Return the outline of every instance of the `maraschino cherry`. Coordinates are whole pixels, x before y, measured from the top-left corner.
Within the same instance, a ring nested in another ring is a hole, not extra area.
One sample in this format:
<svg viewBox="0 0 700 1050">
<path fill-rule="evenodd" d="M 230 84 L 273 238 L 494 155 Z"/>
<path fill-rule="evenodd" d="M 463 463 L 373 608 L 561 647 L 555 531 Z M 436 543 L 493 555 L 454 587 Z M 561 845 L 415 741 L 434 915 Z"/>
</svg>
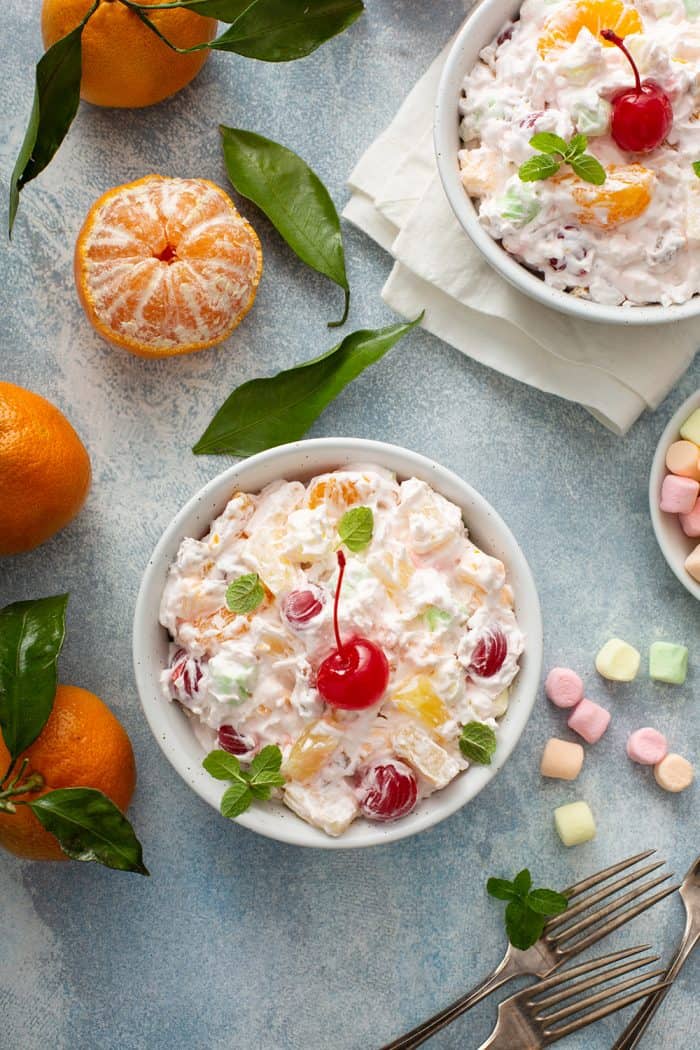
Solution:
<svg viewBox="0 0 700 1050">
<path fill-rule="evenodd" d="M 612 98 L 611 135 L 621 149 L 632 152 L 645 153 L 651 152 L 663 142 L 673 124 L 673 112 L 670 100 L 662 87 L 652 80 L 641 82 L 637 66 L 621 38 L 610 29 L 605 29 L 600 32 L 604 39 L 618 47 L 628 59 L 634 72 L 636 86 L 619 90 Z"/>
<path fill-rule="evenodd" d="M 370 640 L 359 636 L 354 636 L 345 642 L 341 640 L 338 621 L 338 606 L 346 562 L 344 552 L 337 551 L 339 574 L 334 603 L 334 626 L 337 648 L 320 665 L 317 676 L 317 687 L 324 700 L 333 707 L 348 710 L 363 709 L 376 703 L 386 690 L 389 679 L 389 665 L 384 652 Z"/>
</svg>

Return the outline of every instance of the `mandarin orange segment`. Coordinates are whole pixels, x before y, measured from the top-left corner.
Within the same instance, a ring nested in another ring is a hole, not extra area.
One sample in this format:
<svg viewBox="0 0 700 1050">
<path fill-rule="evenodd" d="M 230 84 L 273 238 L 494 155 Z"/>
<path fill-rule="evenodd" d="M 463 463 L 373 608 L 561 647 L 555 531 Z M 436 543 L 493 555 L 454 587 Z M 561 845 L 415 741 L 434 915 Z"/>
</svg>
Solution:
<svg viewBox="0 0 700 1050">
<path fill-rule="evenodd" d="M 207 180 L 166 178 L 153 175 L 107 192 L 91 209 L 76 244 L 75 271 L 78 293 L 89 320 L 104 338 L 140 356 L 155 357 L 193 352 L 210 347 L 227 338 L 253 305 L 262 270 L 262 252 L 256 233 L 240 215 L 225 192 Z"/>
<path fill-rule="evenodd" d="M 638 164 L 611 166 L 606 171 L 606 181 L 601 187 L 572 178 L 572 195 L 579 208 L 577 216 L 581 223 L 606 230 L 611 229 L 637 218 L 643 214 L 651 201 L 655 182 L 654 172 Z"/>
<path fill-rule="evenodd" d="M 308 505 L 310 509 L 314 509 L 323 503 L 329 504 L 339 509 L 344 509 L 358 502 L 360 498 L 356 484 L 350 479 L 336 478 L 330 477 L 316 482 L 309 491 L 308 498 Z"/>
<path fill-rule="evenodd" d="M 644 26 L 636 9 L 623 3 L 622 0 L 576 0 L 561 7 L 546 21 L 542 34 L 538 41 L 538 52 L 542 58 L 547 59 L 551 55 L 566 48 L 575 42 L 580 31 L 585 27 L 605 47 L 615 46 L 599 37 L 602 29 L 611 29 L 620 37 L 642 32 Z"/>
</svg>

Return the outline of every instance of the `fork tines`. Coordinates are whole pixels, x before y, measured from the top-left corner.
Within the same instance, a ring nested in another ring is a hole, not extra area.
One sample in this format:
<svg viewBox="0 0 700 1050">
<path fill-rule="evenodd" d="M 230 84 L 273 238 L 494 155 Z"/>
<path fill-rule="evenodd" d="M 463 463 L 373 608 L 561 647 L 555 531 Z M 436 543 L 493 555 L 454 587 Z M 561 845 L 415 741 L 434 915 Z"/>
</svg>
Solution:
<svg viewBox="0 0 700 1050">
<path fill-rule="evenodd" d="M 671 878 L 671 873 L 663 874 L 640 884 L 621 896 L 615 896 L 620 891 L 662 867 L 665 861 L 658 861 L 637 869 L 591 893 L 586 892 L 651 856 L 655 851 L 649 850 L 627 859 L 584 880 L 565 891 L 565 895 L 570 899 L 581 898 L 564 913 L 549 920 L 545 928 L 545 940 L 562 959 L 581 952 L 678 889 L 678 884 L 667 886 L 655 893 L 650 892 Z M 593 907 L 591 912 L 571 922 Z M 587 936 L 580 936 L 589 930 Z"/>
<path fill-rule="evenodd" d="M 664 986 L 663 981 L 650 987 L 647 982 L 664 974 L 664 969 L 656 969 L 610 984 L 615 979 L 658 960 L 658 956 L 643 956 L 608 969 L 614 963 L 647 950 L 649 945 L 621 950 L 571 968 L 541 981 L 517 994 L 520 1005 L 540 1028 L 544 1045 L 555 1041 L 626 1006 Z M 606 986 L 599 991 L 581 998 L 574 998 L 600 985 Z M 562 1025 L 558 1023 L 583 1012 L 583 1016 Z M 591 975 L 587 979 L 568 983 L 587 974 Z M 553 989 L 561 989 L 550 995 L 541 995 Z M 617 998 L 622 991 L 629 993 Z M 559 1005 L 574 999 L 566 1005 Z"/>
</svg>

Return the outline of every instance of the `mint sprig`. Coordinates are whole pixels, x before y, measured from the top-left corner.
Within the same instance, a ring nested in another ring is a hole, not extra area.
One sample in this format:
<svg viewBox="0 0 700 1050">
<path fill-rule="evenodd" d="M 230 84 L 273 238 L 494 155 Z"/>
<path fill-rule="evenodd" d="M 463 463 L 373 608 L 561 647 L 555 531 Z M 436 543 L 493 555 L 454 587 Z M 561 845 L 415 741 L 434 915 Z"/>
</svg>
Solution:
<svg viewBox="0 0 700 1050">
<path fill-rule="evenodd" d="M 555 891 L 543 888 L 532 889 L 532 878 L 528 869 L 522 869 L 512 881 L 498 878 L 489 878 L 487 882 L 487 892 L 494 898 L 508 902 L 505 914 L 505 922 L 508 939 L 513 946 L 522 950 L 527 950 L 541 937 L 548 918 L 562 913 L 567 910 L 569 903 L 565 896 Z"/>
<path fill-rule="evenodd" d="M 700 161 L 696 161 L 692 163 L 692 167 L 695 174 L 699 179 L 700 177 Z"/>
<path fill-rule="evenodd" d="M 540 132 L 530 138 L 530 145 L 540 152 L 523 163 L 519 169 L 519 178 L 525 182 L 540 181 L 551 177 L 559 171 L 563 163 L 568 164 L 577 176 L 584 181 L 597 185 L 602 185 L 606 179 L 605 169 L 594 156 L 585 152 L 588 141 L 586 136 L 580 133 L 573 136 L 568 144 L 562 137 L 549 132 Z"/>
<path fill-rule="evenodd" d="M 243 769 L 238 758 L 223 750 L 216 750 L 207 755 L 202 764 L 205 770 L 215 779 L 232 782 L 222 797 L 220 808 L 221 814 L 229 819 L 235 819 L 248 809 L 254 800 L 268 801 L 273 787 L 282 787 L 285 783 L 285 778 L 280 772 L 282 757 L 280 749 L 275 745 L 268 745 L 254 758 L 247 771 Z"/>
<path fill-rule="evenodd" d="M 497 745 L 496 735 L 492 727 L 477 721 L 473 721 L 464 726 L 459 741 L 459 746 L 464 757 L 474 764 L 489 765 L 495 753 Z"/>
<path fill-rule="evenodd" d="M 373 534 L 374 521 L 372 509 L 363 505 L 351 509 L 342 516 L 338 525 L 338 534 L 341 542 L 353 553 L 358 553 L 362 551 L 370 544 Z"/>
<path fill-rule="evenodd" d="M 265 592 L 258 573 L 249 573 L 239 577 L 228 586 L 226 593 L 226 605 L 229 610 L 240 615 L 245 615 L 254 611 L 261 605 L 265 597 Z"/>
</svg>

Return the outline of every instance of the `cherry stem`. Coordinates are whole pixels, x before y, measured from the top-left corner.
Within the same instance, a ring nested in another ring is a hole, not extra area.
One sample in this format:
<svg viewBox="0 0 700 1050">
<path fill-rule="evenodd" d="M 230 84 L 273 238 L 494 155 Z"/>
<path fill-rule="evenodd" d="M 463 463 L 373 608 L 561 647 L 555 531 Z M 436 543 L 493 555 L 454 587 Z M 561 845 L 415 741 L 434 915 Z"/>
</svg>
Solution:
<svg viewBox="0 0 700 1050">
<path fill-rule="evenodd" d="M 605 40 L 613 44 L 619 48 L 627 58 L 631 65 L 634 73 L 636 85 L 636 93 L 642 94 L 642 86 L 638 70 L 635 62 L 624 43 L 622 38 L 617 35 L 612 29 L 603 29 L 600 34 Z"/>
<path fill-rule="evenodd" d="M 339 567 L 339 572 L 334 601 L 334 629 L 338 651 L 343 656 L 343 646 L 339 629 L 338 612 L 340 595 L 346 564 L 346 559 L 343 550 L 337 550 L 337 559 Z"/>
</svg>

